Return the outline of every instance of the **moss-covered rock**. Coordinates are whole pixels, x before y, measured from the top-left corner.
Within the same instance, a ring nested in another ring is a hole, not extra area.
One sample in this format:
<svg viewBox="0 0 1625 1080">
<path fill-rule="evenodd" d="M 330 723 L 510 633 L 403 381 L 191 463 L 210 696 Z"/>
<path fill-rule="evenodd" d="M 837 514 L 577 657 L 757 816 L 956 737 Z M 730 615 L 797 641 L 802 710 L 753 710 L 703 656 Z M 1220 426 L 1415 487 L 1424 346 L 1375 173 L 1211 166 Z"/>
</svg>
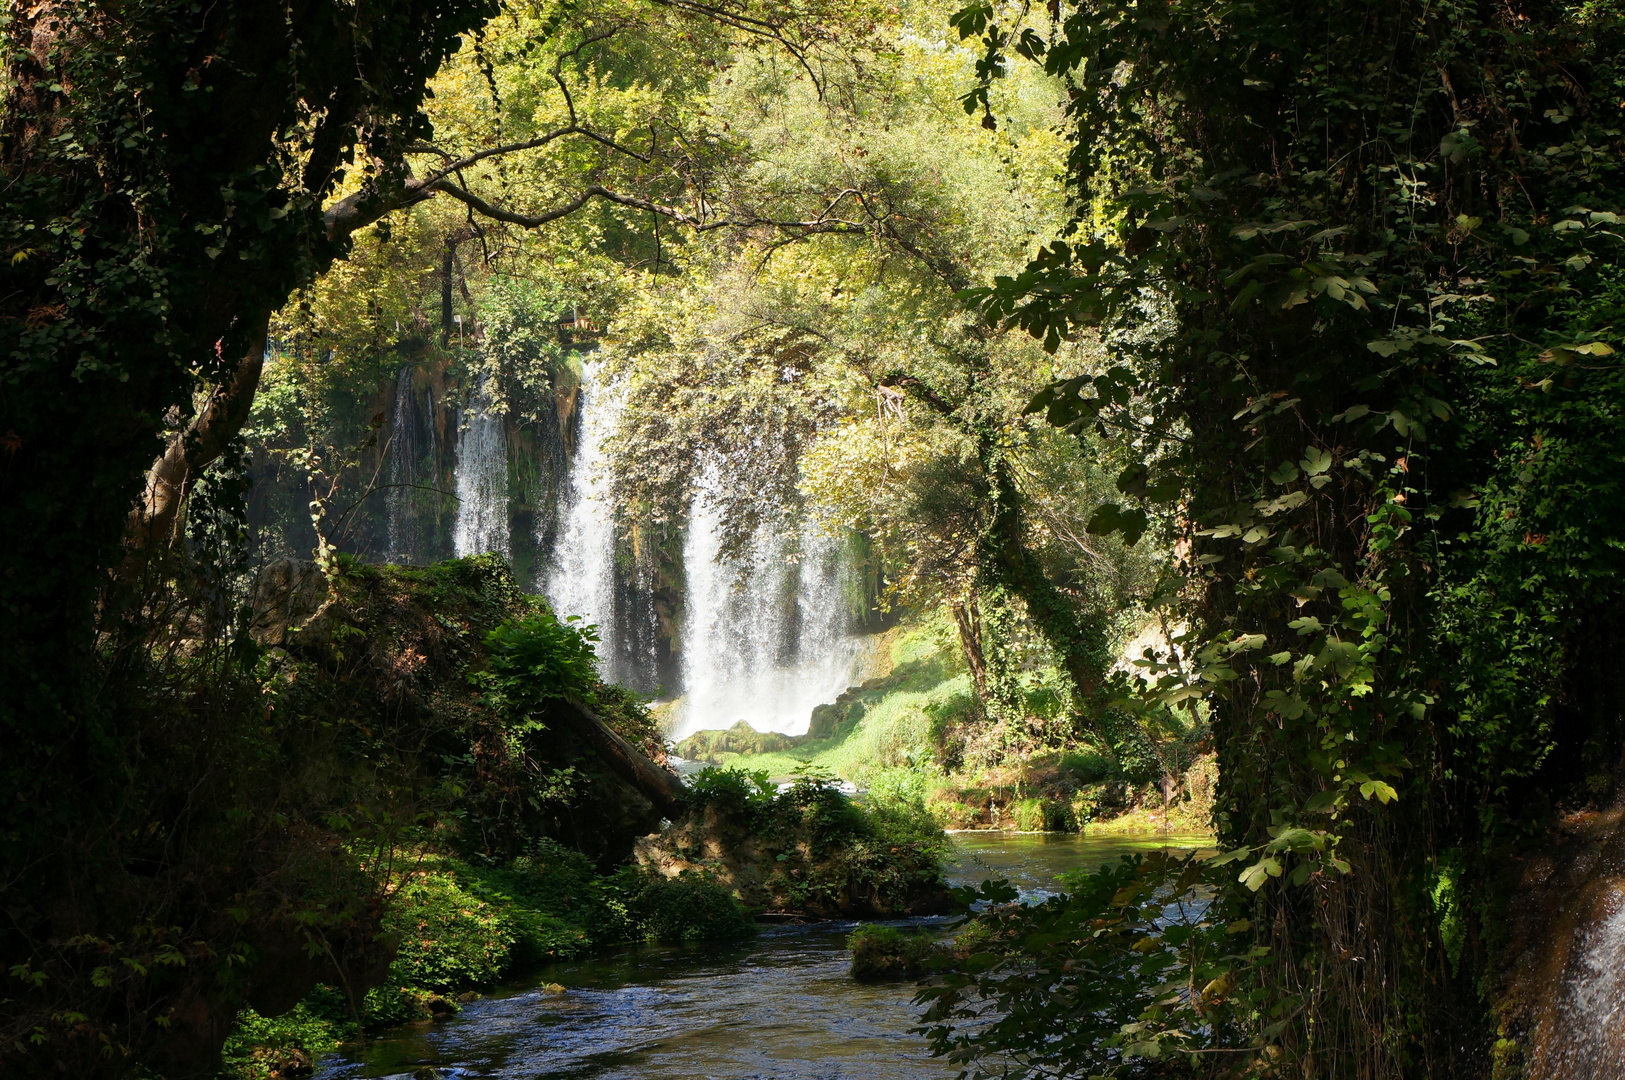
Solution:
<svg viewBox="0 0 1625 1080">
<path fill-rule="evenodd" d="M 926 933 L 917 931 L 906 931 L 895 927 L 871 924 L 860 927 L 847 937 L 847 945 L 851 952 L 850 973 L 855 980 L 862 982 L 876 982 L 904 979 L 919 979 L 927 973 L 930 959 L 944 952 L 943 948 Z"/>
<path fill-rule="evenodd" d="M 752 909 L 822 918 L 888 918 L 945 911 L 952 901 L 941 875 L 947 839 L 924 806 L 900 802 L 859 805 L 821 778 L 804 779 L 777 795 L 762 776 L 708 770 L 696 779 L 694 808 L 663 832 L 642 838 L 636 845 L 636 859 L 648 872 L 672 879 L 688 873 L 710 874 Z"/>
<path fill-rule="evenodd" d="M 788 751 L 798 744 L 798 738 L 775 732 L 759 732 L 743 719 L 727 730 L 703 730 L 695 733 L 678 744 L 677 753 L 685 759 L 719 764 L 722 754 L 760 754 Z"/>
</svg>

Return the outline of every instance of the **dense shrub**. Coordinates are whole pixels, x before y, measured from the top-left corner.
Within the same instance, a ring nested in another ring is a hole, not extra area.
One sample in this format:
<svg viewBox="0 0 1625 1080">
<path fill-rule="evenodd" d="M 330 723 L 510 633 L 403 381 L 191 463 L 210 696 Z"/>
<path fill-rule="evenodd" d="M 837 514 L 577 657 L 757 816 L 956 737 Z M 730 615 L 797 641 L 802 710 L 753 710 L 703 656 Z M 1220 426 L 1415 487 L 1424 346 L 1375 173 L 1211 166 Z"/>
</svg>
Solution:
<svg viewBox="0 0 1625 1080">
<path fill-rule="evenodd" d="M 843 900 L 883 912 L 900 914 L 918 906 L 922 898 L 942 888 L 941 866 L 948 844 L 940 825 L 922 801 L 905 799 L 874 800 L 861 805 L 818 778 L 802 778 L 777 800 L 772 834 L 785 849 L 779 872 L 768 879 L 768 886 L 796 910 L 833 910 L 842 907 Z M 810 858 L 799 855 L 803 843 Z"/>
<path fill-rule="evenodd" d="M 776 786 L 771 783 L 765 771 L 748 772 L 737 768 L 706 768 L 688 780 L 686 786 L 690 804 L 697 807 L 710 806 L 741 821 L 753 823 L 774 804 L 777 794 Z"/>
<path fill-rule="evenodd" d="M 1056 800 L 1044 798 L 1030 798 L 1014 802 L 1010 807 L 1011 820 L 1016 829 L 1023 831 L 1068 831 L 1075 828 L 1075 821 L 1071 807 Z"/>
<path fill-rule="evenodd" d="M 514 942 L 510 955 L 511 966 L 520 967 L 575 956 L 595 946 L 622 942 L 634 936 L 621 895 L 598 875 L 593 864 L 582 854 L 546 839 L 535 842 L 531 855 L 523 856 L 498 869 L 456 863 L 456 874 L 468 892 L 502 908 L 512 925 Z"/>
<path fill-rule="evenodd" d="M 595 644 L 598 639 L 595 628 L 558 620 L 550 609 L 540 608 L 523 617 L 507 620 L 484 635 L 488 655 L 485 669 L 471 674 L 469 679 L 485 691 L 486 702 L 505 716 L 516 728 L 524 731 L 536 723 L 533 716 L 548 700 L 569 695 L 586 696 L 597 682 Z"/>
<path fill-rule="evenodd" d="M 1063 755 L 1058 764 L 1063 773 L 1075 783 L 1083 785 L 1093 784 L 1118 777 L 1122 771 L 1114 760 L 1102 754 L 1094 752 L 1075 752 Z"/>
<path fill-rule="evenodd" d="M 721 873 L 740 898 L 753 907 L 797 911 L 819 916 L 887 917 L 941 910 L 947 895 L 940 871 L 948 842 L 917 791 L 894 785 L 895 796 L 858 802 L 841 793 L 826 770 L 806 769 L 786 791 L 776 794 L 763 775 L 713 769 L 705 770 L 693 786 L 692 811 L 641 857 L 668 877 L 690 870 Z"/>
<path fill-rule="evenodd" d="M 309 1075 L 317 1058 L 356 1034 L 357 1026 L 343 994 L 331 987 L 321 986 L 285 1014 L 275 1017 L 263 1017 L 248 1007 L 241 1011 L 222 1051 L 222 1076 L 231 1080 L 266 1080 L 273 1076 Z"/>
<path fill-rule="evenodd" d="M 641 937 L 649 942 L 672 943 L 739 938 L 754 934 L 755 925 L 727 887 L 711 878 L 695 872 L 686 872 L 674 878 L 632 873 L 626 874 L 627 908 Z"/>
<path fill-rule="evenodd" d="M 513 921 L 503 909 L 464 890 L 451 875 L 421 870 L 399 887 L 384 917 L 385 930 L 397 940 L 397 955 L 389 970 L 392 984 L 442 990 L 492 984 L 507 969 L 516 937 Z"/>
</svg>

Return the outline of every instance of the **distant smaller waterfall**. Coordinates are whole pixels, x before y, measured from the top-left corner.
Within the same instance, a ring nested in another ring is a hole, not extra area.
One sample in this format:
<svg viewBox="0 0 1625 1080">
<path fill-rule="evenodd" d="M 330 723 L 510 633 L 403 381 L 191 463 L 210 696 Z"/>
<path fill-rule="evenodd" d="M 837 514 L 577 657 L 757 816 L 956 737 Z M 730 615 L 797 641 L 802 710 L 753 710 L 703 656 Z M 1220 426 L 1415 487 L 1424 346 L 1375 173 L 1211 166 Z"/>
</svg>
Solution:
<svg viewBox="0 0 1625 1080">
<path fill-rule="evenodd" d="M 507 449 L 503 414 L 490 407 L 483 374 L 470 401 L 460 418 L 455 466 L 456 493 L 458 500 L 454 533 L 454 550 L 458 557 L 489 552 L 510 553 Z"/>
<path fill-rule="evenodd" d="M 649 613 L 631 602 L 627 583 L 619 580 L 616 564 L 616 534 L 607 468 L 608 450 L 606 443 L 618 424 L 622 406 L 618 395 L 602 381 L 599 363 L 585 365 L 578 406 L 578 435 L 565 495 L 566 507 L 554 554 L 553 565 L 542 590 L 561 617 L 580 616 L 586 623 L 598 625 L 600 669 L 604 679 L 635 686 L 650 684 L 654 666 L 654 628 Z"/>
<path fill-rule="evenodd" d="M 402 368 L 398 376 L 389 439 L 389 488 L 386 493 L 387 558 L 391 563 L 408 564 L 422 559 L 418 525 L 415 511 L 418 456 L 417 426 L 414 414 L 413 369 L 408 366 Z"/>
<path fill-rule="evenodd" d="M 742 719 L 758 730 L 797 734 L 806 732 L 814 707 L 835 700 L 856 678 L 863 653 L 861 640 L 851 633 L 839 546 L 809 527 L 799 534 L 800 560 L 793 562 L 783 531 L 770 523 L 759 529 L 746 558 L 720 562 L 719 514 L 703 488 L 691 514 L 684 554 L 687 583 L 687 613 L 681 641 L 684 700 L 673 719 L 671 736 L 679 740 L 695 730 L 728 727 Z"/>
</svg>

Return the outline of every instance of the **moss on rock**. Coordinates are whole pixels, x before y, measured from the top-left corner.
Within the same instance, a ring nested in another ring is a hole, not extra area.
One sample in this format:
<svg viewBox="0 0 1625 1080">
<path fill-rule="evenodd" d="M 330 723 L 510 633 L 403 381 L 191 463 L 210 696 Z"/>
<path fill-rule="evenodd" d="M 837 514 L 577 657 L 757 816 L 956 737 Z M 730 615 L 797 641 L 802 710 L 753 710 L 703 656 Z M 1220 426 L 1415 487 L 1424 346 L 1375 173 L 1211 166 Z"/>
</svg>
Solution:
<svg viewBox="0 0 1625 1080">
<path fill-rule="evenodd" d="M 946 911 L 951 900 L 941 874 L 947 839 L 924 806 L 902 802 L 859 805 L 822 778 L 804 777 L 781 794 L 771 794 L 764 776 L 709 770 L 696 780 L 697 795 L 692 809 L 664 832 L 645 837 L 636 843 L 636 860 L 649 872 L 669 879 L 696 872 L 713 876 L 749 907 L 762 911 L 800 914 L 817 918 L 886 918 Z"/>
</svg>

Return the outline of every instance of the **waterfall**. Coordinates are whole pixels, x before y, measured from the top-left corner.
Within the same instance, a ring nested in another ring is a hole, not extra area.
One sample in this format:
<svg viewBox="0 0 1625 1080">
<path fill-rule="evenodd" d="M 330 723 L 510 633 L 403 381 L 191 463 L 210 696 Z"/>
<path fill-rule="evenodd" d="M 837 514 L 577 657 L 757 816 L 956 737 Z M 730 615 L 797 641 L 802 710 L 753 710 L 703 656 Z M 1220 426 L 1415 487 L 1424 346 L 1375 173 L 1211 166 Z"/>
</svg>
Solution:
<svg viewBox="0 0 1625 1080">
<path fill-rule="evenodd" d="M 1520 858 L 1519 880 L 1497 920 L 1503 935 L 1502 986 L 1496 991 L 1502 1028 L 1526 1036 L 1522 1074 L 1530 1080 L 1618 1080 L 1625 1075 L 1625 794 L 1613 806 L 1559 816 L 1539 847 Z"/>
<path fill-rule="evenodd" d="M 488 552 L 509 553 L 508 466 L 504 416 L 491 408 L 483 374 L 467 409 L 460 418 L 455 466 L 455 482 L 458 501 L 454 533 L 454 553 L 459 557 Z"/>
<path fill-rule="evenodd" d="M 797 734 L 806 732 L 814 707 L 834 700 L 855 680 L 863 651 L 859 639 L 849 632 L 842 563 L 838 545 L 807 527 L 799 536 L 799 559 L 793 561 L 782 529 L 771 522 L 763 525 L 752 539 L 748 555 L 720 562 L 719 514 L 709 493 L 718 483 L 713 475 L 703 485 L 693 504 L 684 551 L 687 586 L 687 609 L 681 641 L 684 698 L 673 716 L 670 735 L 677 740 L 699 729 L 726 728 L 743 719 L 757 730 Z"/>
<path fill-rule="evenodd" d="M 862 644 L 849 628 L 846 572 L 839 545 L 809 529 L 788 537 L 771 524 L 759 529 L 745 558 L 719 561 L 718 512 L 707 492 L 718 490 L 724 479 L 711 473 L 694 502 L 683 551 L 684 615 L 673 646 L 678 656 L 677 687 L 660 687 L 657 647 L 661 634 L 653 580 L 657 556 L 632 559 L 628 544 L 618 538 L 611 499 L 608 451 L 623 410 L 619 393 L 604 381 L 600 363 L 587 363 L 577 401 L 575 445 L 547 569 L 540 576 L 541 589 L 561 617 L 577 616 L 598 627 L 600 667 L 603 678 L 646 691 L 669 690 L 683 695 L 668 724 L 676 739 L 701 728 L 730 726 L 742 718 L 761 731 L 805 732 L 815 706 L 832 701 L 850 686 L 860 667 Z"/>
<path fill-rule="evenodd" d="M 653 689 L 655 626 L 649 605 L 636 603 L 640 582 L 623 580 L 616 567 L 616 534 L 610 495 L 606 439 L 613 434 L 621 413 L 620 397 L 602 382 L 599 363 L 587 363 L 577 405 L 577 442 L 564 495 L 566 505 L 553 560 L 543 591 L 560 617 L 577 616 L 600 629 L 600 669 L 604 679 L 646 689 Z"/>
<path fill-rule="evenodd" d="M 1513 1003 L 1527 1007 L 1534 1017 L 1526 1075 L 1535 1080 L 1616 1080 L 1625 1075 L 1625 864 L 1616 838 L 1599 850 L 1559 853 L 1560 870 L 1541 886 L 1520 896 L 1517 904 L 1541 908 L 1553 924 L 1538 947 L 1525 955 L 1534 959 L 1533 967 L 1515 971 Z M 1618 821 L 1618 812 L 1597 816 L 1606 826 L 1608 817 Z"/>
<path fill-rule="evenodd" d="M 414 414 L 413 369 L 407 365 L 399 371 L 389 441 L 389 489 L 386 496 L 387 558 L 391 563 L 408 564 L 421 559 L 414 486 L 418 459 L 417 428 Z"/>
<path fill-rule="evenodd" d="M 1551 1044 L 1557 1068 L 1550 1073 L 1576 1080 L 1614 1080 L 1625 1075 L 1625 895 L 1616 883 L 1607 900 L 1613 910 L 1588 928 L 1580 947 L 1576 969 L 1570 977 L 1564 1009 L 1569 1029 Z"/>
</svg>

